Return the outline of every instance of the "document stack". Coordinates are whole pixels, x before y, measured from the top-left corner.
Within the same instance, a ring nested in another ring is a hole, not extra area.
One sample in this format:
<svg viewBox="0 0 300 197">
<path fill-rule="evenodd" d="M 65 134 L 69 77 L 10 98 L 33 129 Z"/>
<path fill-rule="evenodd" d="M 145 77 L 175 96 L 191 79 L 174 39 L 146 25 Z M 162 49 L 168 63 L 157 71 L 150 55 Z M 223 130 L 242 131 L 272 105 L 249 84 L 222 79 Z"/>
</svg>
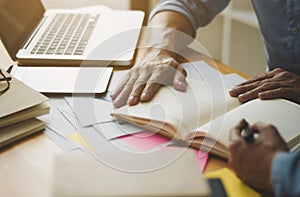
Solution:
<svg viewBox="0 0 300 197">
<path fill-rule="evenodd" d="M 14 78 L 7 73 L 0 70 L 0 109 L 0 145 L 1 147 L 24 137 L 42 130 L 45 128 L 45 123 L 35 118 L 48 113 L 49 113 L 49 106 L 45 103 L 48 99 L 47 97 L 32 89 L 20 81 Z"/>
</svg>

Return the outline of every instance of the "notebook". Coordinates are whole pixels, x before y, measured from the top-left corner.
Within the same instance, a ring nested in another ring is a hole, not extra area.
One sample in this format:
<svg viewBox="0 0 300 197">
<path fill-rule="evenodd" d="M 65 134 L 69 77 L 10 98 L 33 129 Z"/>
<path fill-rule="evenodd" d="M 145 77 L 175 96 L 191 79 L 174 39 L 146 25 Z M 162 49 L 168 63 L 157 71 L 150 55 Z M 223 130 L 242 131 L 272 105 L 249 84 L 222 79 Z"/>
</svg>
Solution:
<svg viewBox="0 0 300 197">
<path fill-rule="evenodd" d="M 35 91 L 20 81 L 16 79 L 7 73 L 3 72 L 7 77 L 11 77 L 10 85 L 8 90 L 0 95 L 1 110 L 0 111 L 0 147 L 4 146 L 10 143 L 42 130 L 45 128 L 45 123 L 35 118 L 48 113 L 49 113 L 50 109 L 48 105 L 45 103 L 48 99 L 47 97 Z M 0 87 L 4 84 L 0 83 Z"/>
<path fill-rule="evenodd" d="M 19 65 L 73 65 L 79 65 L 83 64 L 88 65 L 129 65 L 133 58 L 140 31 L 141 26 L 143 21 L 144 13 L 140 11 L 103 11 L 95 9 L 55 9 L 45 10 L 40 0 L 4 0 L 0 2 L 0 37 L 11 58 L 18 61 Z"/>
</svg>

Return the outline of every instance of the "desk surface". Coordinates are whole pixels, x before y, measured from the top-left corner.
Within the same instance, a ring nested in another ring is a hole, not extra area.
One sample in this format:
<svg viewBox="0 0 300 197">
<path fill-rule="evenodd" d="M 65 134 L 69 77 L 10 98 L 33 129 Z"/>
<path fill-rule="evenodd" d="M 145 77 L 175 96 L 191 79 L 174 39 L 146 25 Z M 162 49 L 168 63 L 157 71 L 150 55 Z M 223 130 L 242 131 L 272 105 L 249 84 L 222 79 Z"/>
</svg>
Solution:
<svg viewBox="0 0 300 197">
<path fill-rule="evenodd" d="M 0 196 L 26 196 L 30 197 L 35 196 L 50 196 L 54 160 L 56 155 L 64 152 L 53 142 L 42 133 L 38 133 L 6 147 L 0 149 L 0 183 L 1 187 L 0 192 Z M 207 166 L 205 172 L 207 172 L 221 168 L 227 165 L 225 160 L 212 156 L 211 155 Z M 232 68 L 225 65 L 220 62 L 216 61 L 216 65 L 222 74 L 237 73 L 246 78 L 249 77 L 248 76 Z M 12 63 L 12 61 L 7 54 L 0 42 L 0 58 L 1 63 L 0 68 L 6 69 L 8 65 Z M 64 5 L 71 5 L 65 2 L 70 1 L 56 1 L 44 0 L 45 5 L 48 7 L 64 7 Z M 100 1 L 97 0 L 79 0 L 75 1 L 72 1 L 72 6 L 92 5 Z M 201 55 L 194 53 L 190 50 L 187 50 L 191 60 L 205 59 L 207 63 L 212 64 L 212 61 Z M 142 52 L 137 52 L 137 59 L 140 57 Z"/>
</svg>

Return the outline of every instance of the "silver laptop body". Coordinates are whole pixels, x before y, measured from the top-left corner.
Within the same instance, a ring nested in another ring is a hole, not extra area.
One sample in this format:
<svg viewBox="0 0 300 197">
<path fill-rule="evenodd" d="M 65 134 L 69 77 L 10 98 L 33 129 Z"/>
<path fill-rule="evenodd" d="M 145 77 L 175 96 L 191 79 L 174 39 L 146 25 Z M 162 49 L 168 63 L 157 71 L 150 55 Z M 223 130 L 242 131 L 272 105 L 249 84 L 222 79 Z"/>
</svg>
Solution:
<svg viewBox="0 0 300 197">
<path fill-rule="evenodd" d="M 0 0 L 0 33 L 1 39 L 11 58 L 18 61 L 19 65 L 40 66 L 63 66 L 96 65 L 103 66 L 110 65 L 130 65 L 133 59 L 143 20 L 144 13 L 140 11 L 103 11 L 95 9 L 55 9 L 46 11 L 39 0 Z"/>
</svg>

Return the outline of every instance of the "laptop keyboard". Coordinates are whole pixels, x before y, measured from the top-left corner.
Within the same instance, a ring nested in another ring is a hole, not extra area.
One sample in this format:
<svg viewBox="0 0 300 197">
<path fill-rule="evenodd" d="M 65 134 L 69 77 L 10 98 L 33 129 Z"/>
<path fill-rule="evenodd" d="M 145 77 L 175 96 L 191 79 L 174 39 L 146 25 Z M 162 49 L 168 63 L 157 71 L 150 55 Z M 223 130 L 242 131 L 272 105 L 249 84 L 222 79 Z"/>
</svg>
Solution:
<svg viewBox="0 0 300 197">
<path fill-rule="evenodd" d="M 82 55 L 85 49 L 89 39 L 96 24 L 99 17 L 99 15 L 85 14 L 56 14 L 55 16 L 46 30 L 32 49 L 31 54 L 66 55 Z"/>
</svg>

